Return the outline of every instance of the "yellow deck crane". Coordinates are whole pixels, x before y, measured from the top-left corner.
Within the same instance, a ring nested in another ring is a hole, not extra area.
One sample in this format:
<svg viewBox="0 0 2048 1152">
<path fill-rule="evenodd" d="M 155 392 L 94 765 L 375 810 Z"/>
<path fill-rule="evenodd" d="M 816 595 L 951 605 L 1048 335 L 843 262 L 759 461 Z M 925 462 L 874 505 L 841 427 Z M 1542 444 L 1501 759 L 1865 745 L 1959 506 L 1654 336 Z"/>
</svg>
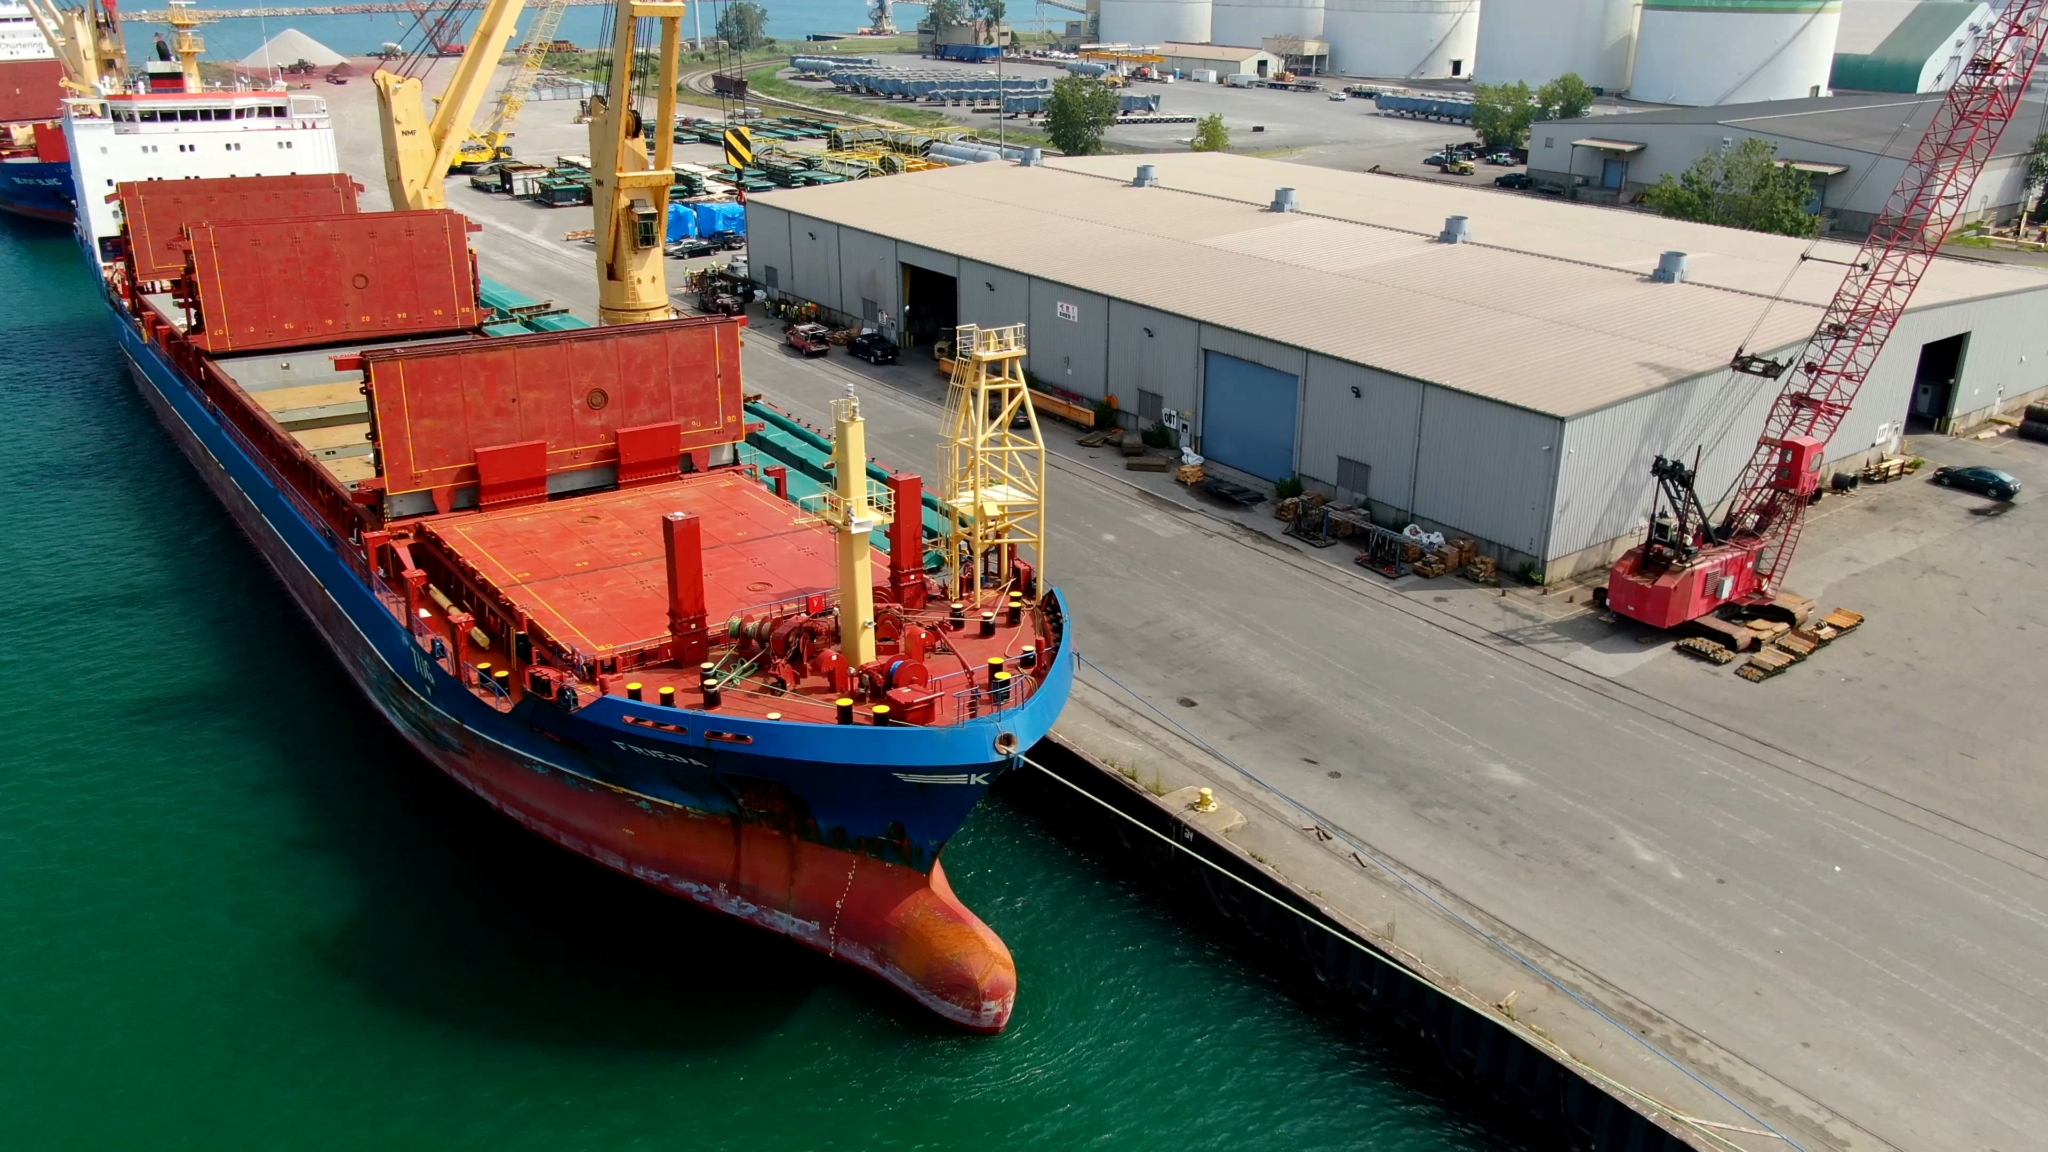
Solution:
<svg viewBox="0 0 2048 1152">
<path fill-rule="evenodd" d="M 497 62 L 502 57 L 523 7 L 523 0 L 487 0 L 472 37 L 431 117 L 426 112 L 420 79 L 379 69 L 372 78 L 378 96 L 387 183 L 394 210 L 438 209 L 446 207 L 444 182 L 464 142 L 473 136 L 471 124 Z"/>
<path fill-rule="evenodd" d="M 940 495 L 952 515 L 949 588 L 953 597 L 977 611 L 1019 589 L 1010 584 L 1016 561 L 1027 559 L 1036 566 L 1035 586 L 1046 589 L 1045 445 L 1022 367 L 1026 352 L 1024 324 L 995 327 L 961 326 L 955 330 L 947 411 L 948 434 L 937 455 Z"/>
<path fill-rule="evenodd" d="M 75 93 L 90 96 L 120 90 L 126 85 L 129 66 L 118 14 L 109 7 L 92 1 L 81 7 L 60 8 L 53 0 L 24 0 L 35 23 L 65 73 L 60 83 Z"/>
<path fill-rule="evenodd" d="M 674 130 L 683 3 L 618 0 L 608 93 L 591 99 L 592 202 L 601 325 L 669 319 L 674 312 L 667 293 L 664 268 L 668 197 L 673 180 Z M 639 21 L 650 18 L 659 22 L 659 45 L 654 57 L 655 116 L 645 119 L 631 102 L 635 89 Z"/>
<path fill-rule="evenodd" d="M 466 139 L 457 151 L 456 165 L 469 167 L 511 157 L 512 151 L 508 144 L 512 124 L 532 94 L 570 0 L 547 0 L 540 9 L 523 45 L 519 48 L 517 72 L 501 91 L 497 106 L 489 120 Z"/>
</svg>

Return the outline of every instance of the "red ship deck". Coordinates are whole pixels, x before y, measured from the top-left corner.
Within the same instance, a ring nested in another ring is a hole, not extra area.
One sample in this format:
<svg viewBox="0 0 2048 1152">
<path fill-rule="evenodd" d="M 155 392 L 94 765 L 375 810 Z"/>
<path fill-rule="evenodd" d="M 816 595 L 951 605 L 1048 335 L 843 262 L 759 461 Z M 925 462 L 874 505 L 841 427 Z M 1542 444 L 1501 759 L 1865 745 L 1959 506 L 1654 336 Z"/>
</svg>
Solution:
<svg viewBox="0 0 2048 1152">
<path fill-rule="evenodd" d="M 707 616 L 715 630 L 735 612 L 836 590 L 835 544 L 829 531 L 805 520 L 800 510 L 736 471 L 722 470 L 658 485 L 430 522 L 425 529 L 466 560 L 550 634 L 594 655 L 665 638 L 669 635 L 667 581 L 661 526 L 663 514 L 682 510 L 701 516 Z M 875 583 L 886 584 L 887 573 L 875 552 Z"/>
</svg>

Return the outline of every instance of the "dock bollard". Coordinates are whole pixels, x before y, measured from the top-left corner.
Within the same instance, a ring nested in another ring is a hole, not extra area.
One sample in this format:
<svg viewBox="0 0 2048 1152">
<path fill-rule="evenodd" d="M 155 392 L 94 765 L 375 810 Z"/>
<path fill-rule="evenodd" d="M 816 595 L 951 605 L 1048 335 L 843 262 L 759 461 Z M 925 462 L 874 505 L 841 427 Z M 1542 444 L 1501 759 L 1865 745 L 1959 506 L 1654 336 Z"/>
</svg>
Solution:
<svg viewBox="0 0 2048 1152">
<path fill-rule="evenodd" d="M 1035 646 L 1026 645 L 1021 651 L 1019 663 L 1022 668 L 1028 670 L 1035 668 L 1037 661 L 1037 650 Z"/>
<path fill-rule="evenodd" d="M 988 658 L 987 664 L 989 673 L 988 685 L 991 689 L 996 686 L 998 674 L 1000 675 L 1005 665 L 1005 660 L 1002 656 Z"/>
<path fill-rule="evenodd" d="M 491 681 L 496 687 L 497 691 L 509 701 L 510 691 L 511 674 L 509 669 L 498 669 L 493 672 Z"/>
<path fill-rule="evenodd" d="M 992 638 L 996 633 L 996 613 L 992 611 L 985 611 L 981 613 L 980 626 L 980 637 L 985 638 Z"/>
<path fill-rule="evenodd" d="M 675 707 L 675 688 L 671 686 L 664 686 L 658 690 L 658 702 L 665 707 Z"/>
<path fill-rule="evenodd" d="M 703 707 L 707 710 L 715 709 L 721 706 L 722 700 L 722 693 L 715 681 L 706 679 L 702 689 Z"/>
<path fill-rule="evenodd" d="M 630 701 L 643 702 L 643 685 L 638 682 L 630 682 L 625 687 L 625 695 Z"/>
<path fill-rule="evenodd" d="M 837 716 L 837 723 L 841 725 L 850 725 L 854 723 L 853 715 L 854 701 L 850 698 L 841 697 L 835 701 Z"/>
<path fill-rule="evenodd" d="M 891 707 L 885 704 L 873 705 L 871 710 L 872 722 L 875 726 L 888 726 L 892 724 L 891 713 Z"/>
<path fill-rule="evenodd" d="M 1012 627 L 1018 626 L 1021 622 L 1023 607 L 1022 599 L 1013 594 L 1007 605 L 1007 624 Z"/>
<path fill-rule="evenodd" d="M 766 714 L 765 719 L 772 722 L 782 721 L 783 714 L 779 712 L 770 712 Z"/>
<path fill-rule="evenodd" d="M 1219 806 L 1210 788 L 1204 787 L 1199 789 L 1197 802 L 1193 806 L 1194 812 L 1209 813 L 1217 811 Z"/>
<path fill-rule="evenodd" d="M 489 682 L 491 678 L 492 662 L 484 661 L 475 665 L 477 683 L 480 687 Z"/>
<path fill-rule="evenodd" d="M 996 672 L 994 679 L 994 693 L 996 702 L 999 706 L 1007 704 L 1010 697 L 1013 674 L 1007 671 Z"/>
<path fill-rule="evenodd" d="M 948 626 L 950 630 L 959 631 L 964 627 L 964 616 L 965 604 L 960 601 L 952 601 L 949 606 Z"/>
</svg>

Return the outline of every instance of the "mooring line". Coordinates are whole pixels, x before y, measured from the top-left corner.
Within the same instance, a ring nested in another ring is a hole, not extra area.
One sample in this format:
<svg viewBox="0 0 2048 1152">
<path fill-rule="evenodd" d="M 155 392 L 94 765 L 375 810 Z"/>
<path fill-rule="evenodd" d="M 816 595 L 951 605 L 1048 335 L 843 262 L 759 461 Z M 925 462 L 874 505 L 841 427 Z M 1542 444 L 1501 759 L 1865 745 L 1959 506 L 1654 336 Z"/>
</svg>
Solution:
<svg viewBox="0 0 2048 1152">
<path fill-rule="evenodd" d="M 1404 872 L 1383 862 L 1371 849 L 1233 759 L 1079 652 L 1076 658 L 1216 758 L 1334 836 L 1468 930 L 1478 936 L 1706 1090 L 1798 1152 L 1808 1152 L 1803 1146 L 1712 1084 L 1643 1035 L 1629 1027 L 1574 990 L 1533 960 L 1450 906 Z M 1657 1110 L 1677 1120 L 1683 1115 L 1659 1104 Z M 1588 1072 L 1619 1089 L 1622 1085 L 1588 1068 Z M 1650 1100 L 1632 1089 L 1624 1089 L 1630 1095 Z M 1573 1064 L 1586 1067 L 1574 1057 Z M 1721 1139 L 1703 1131 L 1711 1139 Z"/>
</svg>

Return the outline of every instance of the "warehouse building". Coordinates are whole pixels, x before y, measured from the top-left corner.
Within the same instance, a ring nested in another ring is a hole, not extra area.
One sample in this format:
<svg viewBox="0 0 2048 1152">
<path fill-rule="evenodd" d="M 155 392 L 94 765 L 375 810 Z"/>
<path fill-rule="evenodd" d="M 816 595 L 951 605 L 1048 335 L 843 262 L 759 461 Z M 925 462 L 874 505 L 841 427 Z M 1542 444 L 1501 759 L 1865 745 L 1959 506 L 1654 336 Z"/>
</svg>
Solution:
<svg viewBox="0 0 2048 1152">
<path fill-rule="evenodd" d="M 1200 71 L 1213 71 L 1219 81 L 1234 75 L 1263 78 L 1276 74 L 1285 66 L 1282 58 L 1261 48 L 1223 45 L 1169 42 L 1158 46 L 1157 53 L 1165 57 L 1165 69 L 1187 75 Z"/>
<path fill-rule="evenodd" d="M 1863 94 L 1693 108 L 1673 108 L 1538 123 L 1529 144 L 1529 175 L 1539 185 L 1594 202 L 1632 202 L 1665 174 L 1679 175 L 1700 157 L 1754 136 L 1775 146 L 1778 159 L 1808 172 L 1815 194 L 1809 209 L 1829 214 L 1838 230 L 1865 232 L 1900 178 L 1905 164 L 1944 98 L 1939 95 Z M 2043 114 L 2041 93 L 2027 94 L 1970 196 L 1961 220 L 2011 220 L 2025 201 L 2026 154 Z"/>
<path fill-rule="evenodd" d="M 1799 259 L 1805 242 L 1445 183 L 1350 173 L 1218 153 L 1056 159 L 1036 168 L 994 163 L 756 196 L 748 203 L 751 269 L 762 286 L 904 334 L 961 324 L 1029 324 L 1029 371 L 1042 382 L 1092 399 L 1111 395 L 1141 425 L 1175 414 L 1216 469 L 1269 482 L 1297 475 L 1311 488 L 1370 506 L 1378 517 L 1473 536 L 1514 571 L 1531 565 L 1553 580 L 1603 564 L 1635 541 L 1649 511 L 1652 456 L 1702 453 L 1702 491 L 1713 500 L 1748 457 L 1776 386 L 1725 368 L 1737 346 L 1786 357 L 1815 325 L 1841 267 Z M 1841 463 L 1895 447 L 1905 426 L 1963 426 L 2048 391 L 2048 272 L 1945 258 L 1935 263 L 1830 452 Z M 1655 274 L 1667 252 L 1686 252 L 1684 272 L 1667 283 Z M 1133 182 L 1140 160 L 1156 170 L 1156 185 Z M 1823 244 L 1819 256 L 1843 260 L 1849 249 Z"/>
</svg>

